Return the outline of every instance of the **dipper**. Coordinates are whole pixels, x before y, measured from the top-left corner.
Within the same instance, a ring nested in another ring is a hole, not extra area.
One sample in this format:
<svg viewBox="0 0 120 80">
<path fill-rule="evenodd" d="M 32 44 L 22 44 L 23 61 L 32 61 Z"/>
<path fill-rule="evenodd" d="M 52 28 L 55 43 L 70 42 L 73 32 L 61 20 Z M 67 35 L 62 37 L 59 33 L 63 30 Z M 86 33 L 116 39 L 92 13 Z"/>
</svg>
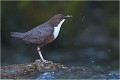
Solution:
<svg viewBox="0 0 120 80">
<path fill-rule="evenodd" d="M 51 18 L 51 19 L 44 23 L 40 25 L 39 25 L 36 27 L 26 32 L 21 33 L 19 32 L 11 32 L 11 36 L 14 37 L 20 38 L 28 44 L 33 44 L 37 45 L 37 50 L 41 59 L 44 63 L 47 63 L 47 60 L 44 59 L 41 53 L 41 52 L 40 48 L 46 44 L 50 43 L 51 42 L 56 39 L 59 33 L 61 26 L 65 20 L 70 18 L 71 17 L 73 16 L 69 15 L 65 16 L 62 14 L 58 14 L 54 16 Z"/>
</svg>

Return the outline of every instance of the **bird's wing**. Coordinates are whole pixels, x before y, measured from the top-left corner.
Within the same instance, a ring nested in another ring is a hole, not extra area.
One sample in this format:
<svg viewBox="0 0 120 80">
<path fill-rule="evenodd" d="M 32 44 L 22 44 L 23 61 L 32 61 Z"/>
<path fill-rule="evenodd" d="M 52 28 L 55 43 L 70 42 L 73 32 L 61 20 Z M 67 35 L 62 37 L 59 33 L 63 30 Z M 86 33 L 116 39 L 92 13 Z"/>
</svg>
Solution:
<svg viewBox="0 0 120 80">
<path fill-rule="evenodd" d="M 23 38 L 23 40 L 27 43 L 40 44 L 46 39 L 47 36 L 48 38 L 49 34 L 50 36 L 53 31 L 55 29 L 51 26 L 45 24 L 41 24 L 43 25 L 40 25 L 27 32 L 26 33 L 26 34 Z"/>
</svg>

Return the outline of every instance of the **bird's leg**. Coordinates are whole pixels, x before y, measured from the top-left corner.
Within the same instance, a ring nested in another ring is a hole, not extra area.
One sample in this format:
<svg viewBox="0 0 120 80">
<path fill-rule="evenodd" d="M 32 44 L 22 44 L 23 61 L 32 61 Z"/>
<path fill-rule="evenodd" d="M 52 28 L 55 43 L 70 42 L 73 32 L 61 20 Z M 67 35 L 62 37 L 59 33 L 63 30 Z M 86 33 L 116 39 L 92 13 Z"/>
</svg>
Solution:
<svg viewBox="0 0 120 80">
<path fill-rule="evenodd" d="M 43 58 L 41 51 L 39 46 L 37 46 L 37 50 L 42 61 L 42 62 L 47 63 L 51 63 L 51 61 L 48 61 Z"/>
<path fill-rule="evenodd" d="M 43 57 L 39 46 L 38 45 L 37 50 L 41 59 L 43 63 L 52 63 L 52 61 L 45 60 Z"/>
<path fill-rule="evenodd" d="M 40 57 L 43 62 L 47 62 L 46 61 L 43 57 L 39 46 L 38 45 L 37 50 L 38 52 Z"/>
</svg>

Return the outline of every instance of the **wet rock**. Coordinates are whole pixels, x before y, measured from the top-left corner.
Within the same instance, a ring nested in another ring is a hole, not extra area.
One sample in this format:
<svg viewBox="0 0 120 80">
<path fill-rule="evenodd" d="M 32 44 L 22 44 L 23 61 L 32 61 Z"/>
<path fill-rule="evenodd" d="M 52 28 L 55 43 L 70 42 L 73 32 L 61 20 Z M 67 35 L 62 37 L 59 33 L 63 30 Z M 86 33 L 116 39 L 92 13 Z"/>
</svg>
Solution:
<svg viewBox="0 0 120 80">
<path fill-rule="evenodd" d="M 17 78 L 21 78 L 26 75 L 28 75 L 32 73 L 43 72 L 48 71 L 52 71 L 57 69 L 64 68 L 64 65 L 63 65 L 59 63 L 54 63 L 51 61 L 48 62 L 50 63 L 44 63 L 40 60 L 37 60 L 33 63 L 19 64 L 10 65 L 8 66 L 4 66 L 0 67 L 1 74 L 1 78 L 4 79 Z"/>
</svg>

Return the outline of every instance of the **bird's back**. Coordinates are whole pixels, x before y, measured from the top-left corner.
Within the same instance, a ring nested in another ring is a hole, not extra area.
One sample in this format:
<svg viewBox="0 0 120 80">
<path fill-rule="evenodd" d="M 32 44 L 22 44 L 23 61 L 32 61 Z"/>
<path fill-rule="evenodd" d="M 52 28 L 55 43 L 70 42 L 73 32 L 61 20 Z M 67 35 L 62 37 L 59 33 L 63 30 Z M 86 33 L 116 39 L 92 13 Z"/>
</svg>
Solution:
<svg viewBox="0 0 120 80">
<path fill-rule="evenodd" d="M 16 35 L 12 37 L 15 37 L 22 38 L 24 42 L 25 41 L 27 43 L 31 44 L 44 45 L 44 42 L 46 39 L 47 38 L 53 33 L 54 29 L 53 27 L 48 24 L 47 24 L 43 23 L 45 24 L 39 25 L 36 27 L 24 33 L 12 32 L 12 34 Z M 18 37 L 20 36 L 21 33 L 22 35 L 22 37 Z"/>
</svg>

